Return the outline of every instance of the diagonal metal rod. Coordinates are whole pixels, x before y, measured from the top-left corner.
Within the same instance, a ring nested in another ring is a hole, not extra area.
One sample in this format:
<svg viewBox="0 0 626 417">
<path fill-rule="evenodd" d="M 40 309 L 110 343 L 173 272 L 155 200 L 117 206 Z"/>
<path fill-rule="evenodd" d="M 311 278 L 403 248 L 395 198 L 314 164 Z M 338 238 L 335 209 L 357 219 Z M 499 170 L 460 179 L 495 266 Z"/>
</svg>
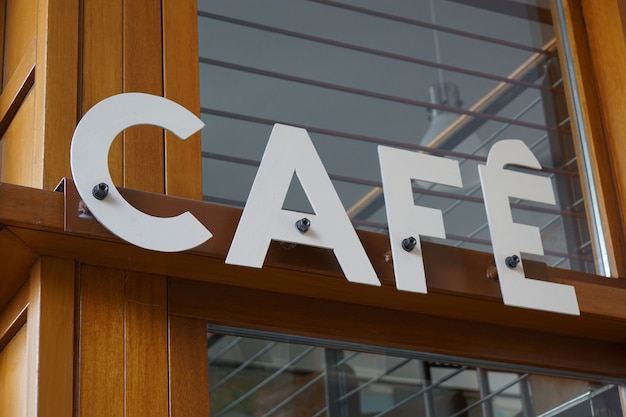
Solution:
<svg viewBox="0 0 626 417">
<path fill-rule="evenodd" d="M 362 353 L 360 352 L 352 352 L 351 354 L 343 358 L 335 364 L 335 367 L 339 367 L 344 364 L 360 354 Z M 344 351 L 344 355 L 346 352 L 347 351 Z"/>
<path fill-rule="evenodd" d="M 398 408 L 412 400 L 430 391 L 450 379 L 464 371 L 468 369 L 468 366 L 463 366 L 454 372 L 441 379 L 421 390 L 411 395 L 406 398 L 395 404 L 391 407 L 375 415 L 374 417 L 381 417 Z"/>
<path fill-rule="evenodd" d="M 403 366 L 412 361 L 412 359 L 407 359 L 387 370 L 383 373 L 369 380 L 363 384 L 349 392 L 348 392 L 336 400 L 341 401 L 345 400 L 356 393 L 361 391 L 368 386 L 374 383 L 379 381 L 386 376 L 392 373 Z"/>
<path fill-rule="evenodd" d="M 299 395 L 306 391 L 306 390 L 325 377 L 325 372 L 321 372 L 320 374 L 310 381 L 304 385 L 299 389 L 290 395 L 274 407 L 265 413 L 262 417 L 268 417 L 276 412 L 286 405 L 295 398 Z"/>
<path fill-rule="evenodd" d="M 478 147 L 470 153 L 474 154 L 496 139 L 498 135 L 511 126 L 511 123 L 502 123 L 500 127 L 483 141 L 482 141 Z M 516 121 L 529 111 L 533 109 L 537 104 L 541 103 L 541 96 L 538 96 L 512 117 Z M 531 146 L 531 150 L 549 136 L 545 134 Z M 480 182 L 470 190 L 466 195 L 472 195 L 480 186 Z M 467 162 L 469 158 L 462 158 L 458 161 L 460 166 Z M 426 188 L 430 189 L 434 188 L 436 184 L 432 183 Z M 414 200 L 417 201 L 425 194 L 421 194 Z"/>
<path fill-rule="evenodd" d="M 325 413 L 327 411 L 327 407 L 323 407 L 323 408 L 314 414 L 313 415 L 312 417 L 318 417 Z"/>
<path fill-rule="evenodd" d="M 209 365 L 210 365 L 217 361 L 222 356 L 233 348 L 243 340 L 243 338 L 241 337 L 236 337 L 229 343 L 224 347 L 217 353 L 211 357 L 209 361 Z"/>
<path fill-rule="evenodd" d="M 276 346 L 277 342 L 270 342 L 241 364 L 229 374 L 211 386 L 210 392 L 214 392 L 221 386 L 230 380 L 238 374 L 263 355 Z"/>
<path fill-rule="evenodd" d="M 266 379 L 260 383 L 243 395 L 221 410 L 212 417 L 220 417 L 228 412 L 264 387 L 275 379 L 279 376 L 290 367 L 294 365 L 313 351 L 317 347 L 311 346 L 298 355 L 293 359 L 285 364 Z"/>
<path fill-rule="evenodd" d="M 475 407 L 482 404 L 484 402 L 489 400 L 505 391 L 511 387 L 524 380 L 528 377 L 528 374 L 525 374 L 505 385 L 496 391 L 493 392 L 486 396 L 482 397 L 480 401 L 478 401 L 451 415 L 448 417 L 457 417 L 465 413 Z"/>
<path fill-rule="evenodd" d="M 382 188 L 374 188 L 351 207 L 347 210 L 349 217 L 356 217 L 360 212 L 365 210 L 369 204 L 373 202 L 382 192 Z M 429 143 L 429 147 L 436 147 L 452 134 L 456 130 L 460 128 L 470 117 L 467 115 L 460 115 L 455 122 L 443 131 Z M 532 102 L 512 118 L 507 121 L 503 121 L 501 129 L 503 130 L 512 125 L 511 120 L 518 121 L 520 117 L 536 104 Z M 486 95 L 485 98 L 502 93 L 501 89 L 505 86 L 500 85 Z M 472 108 L 481 108 L 484 104 L 481 102 L 484 100 L 479 100 Z M 495 132 L 491 137 L 495 137 Z"/>
</svg>

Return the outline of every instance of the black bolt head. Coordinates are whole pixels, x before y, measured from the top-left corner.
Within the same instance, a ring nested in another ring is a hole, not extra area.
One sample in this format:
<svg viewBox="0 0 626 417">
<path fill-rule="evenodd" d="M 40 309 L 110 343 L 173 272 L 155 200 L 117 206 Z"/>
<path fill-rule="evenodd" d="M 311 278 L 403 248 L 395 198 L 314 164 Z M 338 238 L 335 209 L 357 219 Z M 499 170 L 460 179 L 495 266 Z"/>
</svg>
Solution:
<svg viewBox="0 0 626 417">
<path fill-rule="evenodd" d="M 417 244 L 417 240 L 413 236 L 409 236 L 411 237 L 405 238 L 402 242 L 402 246 L 405 251 L 410 252 L 415 248 Z"/>
<path fill-rule="evenodd" d="M 306 233 L 309 229 L 311 225 L 310 219 L 306 218 L 302 218 L 296 222 L 296 227 L 298 231 L 302 233 Z"/>
<path fill-rule="evenodd" d="M 506 265 L 511 269 L 513 269 L 520 263 L 520 259 L 519 256 L 515 255 L 514 255 L 507 257 L 505 260 Z"/>
<path fill-rule="evenodd" d="M 109 186 L 105 183 L 98 183 L 92 190 L 92 194 L 95 198 L 99 200 L 103 200 L 107 197 L 109 190 Z"/>
</svg>

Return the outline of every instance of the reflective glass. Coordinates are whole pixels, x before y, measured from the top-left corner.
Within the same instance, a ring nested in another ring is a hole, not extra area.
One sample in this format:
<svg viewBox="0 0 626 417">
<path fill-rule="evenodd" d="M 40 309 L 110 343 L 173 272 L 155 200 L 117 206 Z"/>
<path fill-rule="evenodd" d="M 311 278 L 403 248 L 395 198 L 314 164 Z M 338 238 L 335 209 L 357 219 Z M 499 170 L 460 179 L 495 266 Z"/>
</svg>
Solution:
<svg viewBox="0 0 626 417">
<path fill-rule="evenodd" d="M 267 334 L 242 335 L 232 328 L 228 333 L 211 332 L 208 336 L 209 378 L 211 417 L 323 416 L 334 417 L 409 417 L 449 417 L 462 416 L 507 417 L 524 416 L 601 417 L 623 416 L 620 401 L 621 385 L 596 380 L 565 378 L 500 367 L 479 365 L 450 358 L 421 356 L 417 353 L 384 351 L 368 352 L 366 347 L 356 350 L 335 346 L 328 342 L 301 340 L 294 342 L 287 336 Z"/>
<path fill-rule="evenodd" d="M 203 131 L 203 188 L 205 201 L 244 207 L 274 122 L 306 128 L 355 227 L 386 234 L 387 226 L 377 149 L 380 144 L 459 160 L 464 185 L 462 189 L 414 181 L 416 204 L 443 210 L 447 239 L 422 238 L 450 245 L 490 252 L 491 245 L 476 165 L 483 164 L 493 143 L 505 139 L 521 139 L 531 148 L 554 185 L 557 206 L 511 200 L 514 221 L 540 227 L 546 256 L 538 259 L 553 266 L 595 273 L 594 258 L 581 184 L 548 0 L 517 2 L 473 2 L 465 0 L 420 0 L 398 2 L 295 0 L 198 2 L 202 118 L 207 125 Z M 298 182 L 294 180 L 283 208 L 310 213 L 310 205 Z"/>
</svg>

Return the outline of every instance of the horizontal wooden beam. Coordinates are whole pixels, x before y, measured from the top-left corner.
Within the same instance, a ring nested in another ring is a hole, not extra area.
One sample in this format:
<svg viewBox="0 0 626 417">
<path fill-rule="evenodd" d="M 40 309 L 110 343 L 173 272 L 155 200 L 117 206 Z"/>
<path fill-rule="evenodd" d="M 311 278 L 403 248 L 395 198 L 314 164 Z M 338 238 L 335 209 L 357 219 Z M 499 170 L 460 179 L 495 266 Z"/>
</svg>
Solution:
<svg viewBox="0 0 626 417">
<path fill-rule="evenodd" d="M 468 319 L 443 317 L 436 308 L 429 312 L 420 313 L 381 308 L 335 300 L 321 301 L 315 298 L 241 288 L 218 284 L 210 284 L 184 280 L 170 280 L 169 296 L 171 313 L 204 318 L 212 324 L 274 332 L 357 344 L 364 349 L 371 346 L 458 357 L 473 361 L 479 360 L 512 364 L 516 367 L 522 366 L 562 372 L 620 378 L 626 377 L 626 361 L 622 360 L 626 343 L 593 340 L 582 335 L 564 335 L 532 329 L 519 329 L 504 323 L 476 322 Z M 530 314 L 528 321 L 539 319 Z"/>
<path fill-rule="evenodd" d="M 381 287 L 350 283 L 344 278 L 332 252 L 300 245 L 293 247 L 275 243 L 271 245 L 264 267 L 259 269 L 228 265 L 223 262 L 242 211 L 212 204 L 151 194 L 149 201 L 162 201 L 161 207 L 175 201 L 181 212 L 190 209 L 215 233 L 208 246 L 199 250 L 176 253 L 160 253 L 143 249 L 117 239 L 101 228 L 82 228 L 78 231 L 64 231 L 64 194 L 0 184 L 0 223 L 34 254 L 68 258 L 85 263 L 192 280 L 198 287 L 198 294 L 207 294 L 202 288 L 220 288 L 232 295 L 230 302 L 243 309 L 244 298 L 238 299 L 236 292 L 254 298 L 251 294 L 279 302 L 277 296 L 293 302 L 310 300 L 322 312 L 329 305 L 347 306 L 364 314 L 388 316 L 403 322 L 404 331 L 412 331 L 408 321 L 419 319 L 420 326 L 432 327 L 435 322 L 449 327 L 456 322 L 471 326 L 478 334 L 484 335 L 482 328 L 496 330 L 495 337 L 499 334 L 532 336 L 537 342 L 531 349 L 539 349 L 539 340 L 572 350 L 580 349 L 580 355 L 589 353 L 590 345 L 581 341 L 594 341 L 599 349 L 596 356 L 612 358 L 616 349 L 624 349 L 626 342 L 626 310 L 622 307 L 626 302 L 626 282 L 573 271 L 551 268 L 536 262 L 525 262 L 527 273 L 534 278 L 573 285 L 576 289 L 582 316 L 571 316 L 505 306 L 502 301 L 498 281 L 486 272 L 495 265 L 491 254 L 429 243 L 423 245 L 427 281 L 429 294 L 418 294 L 395 290 L 388 236 L 360 231 L 359 236 L 382 283 Z M 186 316 L 207 316 L 205 309 L 212 299 L 198 296 L 193 303 L 170 304 L 170 313 Z M 123 190 L 128 199 L 139 202 L 133 190 Z M 71 217 L 76 210 L 75 201 L 65 209 Z M 603 364 L 596 369 L 603 374 L 609 371 Z M 617 366 L 611 375 L 624 372 Z M 494 340 L 495 346 L 510 348 Z M 435 350 L 443 352 L 443 347 L 430 346 Z M 371 319 L 363 316 L 364 323 Z"/>
</svg>

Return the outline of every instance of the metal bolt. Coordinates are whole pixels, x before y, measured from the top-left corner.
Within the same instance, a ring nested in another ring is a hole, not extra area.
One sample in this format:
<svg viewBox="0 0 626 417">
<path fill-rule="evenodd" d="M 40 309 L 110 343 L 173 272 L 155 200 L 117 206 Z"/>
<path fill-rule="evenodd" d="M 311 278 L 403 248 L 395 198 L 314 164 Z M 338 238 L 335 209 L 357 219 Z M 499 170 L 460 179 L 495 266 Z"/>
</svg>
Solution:
<svg viewBox="0 0 626 417">
<path fill-rule="evenodd" d="M 92 194 L 95 198 L 99 200 L 103 200 L 107 197 L 109 190 L 109 186 L 105 183 L 99 183 L 99 184 L 95 186 L 92 190 Z"/>
<path fill-rule="evenodd" d="M 507 257 L 505 260 L 506 265 L 511 269 L 513 269 L 520 263 L 520 259 L 519 256 L 515 255 L 514 255 Z"/>
<path fill-rule="evenodd" d="M 417 240 L 413 236 L 409 236 L 411 237 L 405 238 L 402 242 L 402 246 L 405 251 L 410 252 L 415 248 L 417 244 Z"/>
<path fill-rule="evenodd" d="M 296 222 L 296 227 L 298 231 L 302 233 L 306 233 L 309 229 L 311 225 L 310 219 L 306 218 L 302 218 Z"/>
</svg>

